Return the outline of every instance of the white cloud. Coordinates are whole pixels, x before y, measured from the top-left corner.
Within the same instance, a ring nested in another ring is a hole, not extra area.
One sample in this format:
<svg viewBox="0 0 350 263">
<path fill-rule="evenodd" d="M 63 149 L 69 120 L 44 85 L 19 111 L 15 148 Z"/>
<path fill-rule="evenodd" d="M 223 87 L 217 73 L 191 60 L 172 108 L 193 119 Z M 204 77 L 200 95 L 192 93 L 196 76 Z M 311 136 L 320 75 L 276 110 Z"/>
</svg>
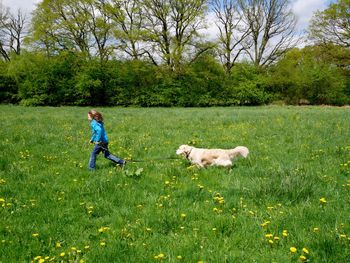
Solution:
<svg viewBox="0 0 350 263">
<path fill-rule="evenodd" d="M 21 9 L 23 12 L 30 13 L 35 9 L 36 4 L 37 4 L 42 1 L 40 0 L 2 0 L 2 4 L 5 6 L 10 8 L 12 12 L 17 12 L 18 9 Z M 1 0 L 0 1 L 1 3 Z"/>
<path fill-rule="evenodd" d="M 298 19 L 297 29 L 301 32 L 302 31 L 307 29 L 309 22 L 313 15 L 317 10 L 324 10 L 327 6 L 327 1 L 325 0 L 306 0 L 308 1 L 302 0 L 297 0 L 292 4 L 292 8 L 294 12 Z"/>
</svg>

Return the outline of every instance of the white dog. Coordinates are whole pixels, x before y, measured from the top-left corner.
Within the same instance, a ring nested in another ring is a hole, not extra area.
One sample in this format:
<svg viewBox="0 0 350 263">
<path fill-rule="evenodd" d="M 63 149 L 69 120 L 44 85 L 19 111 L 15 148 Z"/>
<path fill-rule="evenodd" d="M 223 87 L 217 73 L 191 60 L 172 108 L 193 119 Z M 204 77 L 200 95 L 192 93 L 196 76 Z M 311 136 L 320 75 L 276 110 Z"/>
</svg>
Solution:
<svg viewBox="0 0 350 263">
<path fill-rule="evenodd" d="M 238 146 L 233 149 L 207 149 L 197 148 L 187 145 L 181 145 L 176 152 L 177 155 L 182 155 L 193 164 L 194 164 L 198 167 L 214 166 L 214 165 L 218 166 L 231 167 L 232 165 L 232 160 L 236 157 L 241 156 L 245 158 L 248 156 L 249 152 L 248 148 L 243 146 Z"/>
</svg>

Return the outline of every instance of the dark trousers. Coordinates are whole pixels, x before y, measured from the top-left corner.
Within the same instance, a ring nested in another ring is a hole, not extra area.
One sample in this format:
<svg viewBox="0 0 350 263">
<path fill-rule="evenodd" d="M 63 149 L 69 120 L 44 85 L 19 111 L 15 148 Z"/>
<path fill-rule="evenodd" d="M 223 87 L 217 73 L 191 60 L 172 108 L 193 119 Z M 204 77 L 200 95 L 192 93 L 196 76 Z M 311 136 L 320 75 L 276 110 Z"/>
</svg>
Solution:
<svg viewBox="0 0 350 263">
<path fill-rule="evenodd" d="M 108 149 L 108 143 L 98 143 L 100 144 L 95 144 L 93 150 L 92 150 L 89 162 L 89 169 L 94 169 L 95 167 L 96 159 L 97 155 L 101 152 L 103 152 L 105 158 L 106 158 L 117 164 L 122 165 L 126 162 L 125 161 L 111 154 Z"/>
</svg>

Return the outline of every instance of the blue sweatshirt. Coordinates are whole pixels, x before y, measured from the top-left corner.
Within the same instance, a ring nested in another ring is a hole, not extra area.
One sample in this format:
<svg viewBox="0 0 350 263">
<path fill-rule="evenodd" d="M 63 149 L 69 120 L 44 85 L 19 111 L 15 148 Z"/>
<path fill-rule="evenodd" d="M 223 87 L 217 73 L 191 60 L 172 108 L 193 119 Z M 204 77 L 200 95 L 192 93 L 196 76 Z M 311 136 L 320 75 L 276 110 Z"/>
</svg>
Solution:
<svg viewBox="0 0 350 263">
<path fill-rule="evenodd" d="M 106 143 L 108 142 L 108 138 L 103 125 L 103 122 L 97 122 L 97 121 L 93 119 L 90 124 L 92 129 L 92 136 L 91 141 L 94 142 L 101 142 Z"/>
</svg>

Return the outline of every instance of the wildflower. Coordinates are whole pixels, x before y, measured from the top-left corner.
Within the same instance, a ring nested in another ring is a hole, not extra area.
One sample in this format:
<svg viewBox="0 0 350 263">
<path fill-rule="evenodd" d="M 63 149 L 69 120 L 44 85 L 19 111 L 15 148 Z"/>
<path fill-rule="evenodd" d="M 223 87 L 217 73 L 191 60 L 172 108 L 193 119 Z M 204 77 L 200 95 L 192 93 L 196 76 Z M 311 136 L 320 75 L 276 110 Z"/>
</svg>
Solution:
<svg viewBox="0 0 350 263">
<path fill-rule="evenodd" d="M 262 226 L 260 227 L 264 227 L 262 228 L 267 227 L 267 225 L 271 223 L 270 221 L 266 221 L 260 225 Z"/>
<path fill-rule="evenodd" d="M 34 258 L 34 261 L 40 260 L 41 258 L 41 256 L 38 256 Z"/>
<path fill-rule="evenodd" d="M 60 253 L 60 257 L 64 257 L 65 256 L 65 252 L 61 252 L 63 253 Z"/>
<path fill-rule="evenodd" d="M 176 258 L 179 260 L 183 259 L 182 258 L 181 254 L 180 256 L 179 254 Z"/>
<path fill-rule="evenodd" d="M 327 202 L 327 200 L 323 197 L 319 199 L 320 203 L 322 204 L 320 205 L 325 205 Z"/>
<path fill-rule="evenodd" d="M 276 236 L 277 237 L 274 237 L 275 242 L 276 241 L 280 240 L 280 238 Z"/>
<path fill-rule="evenodd" d="M 32 236 L 34 237 L 38 237 L 40 235 L 37 233 L 33 233 Z"/>
<path fill-rule="evenodd" d="M 302 250 L 305 254 L 309 254 L 309 250 L 307 248 L 303 248 Z"/>
<path fill-rule="evenodd" d="M 287 230 L 283 230 L 282 236 L 283 235 L 285 237 L 289 236 L 288 235 L 288 231 Z"/>
<path fill-rule="evenodd" d="M 100 233 L 105 233 L 106 232 L 111 228 L 107 227 L 102 227 L 98 229 L 99 234 Z"/>
<path fill-rule="evenodd" d="M 304 262 L 308 259 L 303 255 L 302 255 L 298 258 L 303 262 Z"/>
<path fill-rule="evenodd" d="M 291 253 L 296 253 L 297 251 L 298 250 L 294 247 L 291 247 L 290 250 Z"/>
<path fill-rule="evenodd" d="M 212 231 L 216 231 L 218 229 L 216 228 L 212 228 Z"/>
<path fill-rule="evenodd" d="M 186 216 L 186 214 L 182 213 L 181 216 L 181 218 L 185 218 Z"/>
<path fill-rule="evenodd" d="M 274 242 L 274 241 L 270 239 L 268 242 L 270 242 L 268 243 L 272 245 Z"/>
<path fill-rule="evenodd" d="M 162 260 L 165 256 L 163 253 L 160 253 L 160 254 L 153 257 L 156 259 Z"/>
<path fill-rule="evenodd" d="M 83 248 L 87 250 L 91 247 L 87 245 Z"/>
<path fill-rule="evenodd" d="M 319 230 L 320 229 L 316 227 L 314 228 L 313 229 L 314 232 L 318 232 Z"/>
<path fill-rule="evenodd" d="M 273 235 L 269 233 L 269 234 L 264 235 L 266 236 L 264 237 L 269 238 L 273 237 Z"/>
<path fill-rule="evenodd" d="M 100 246 L 103 246 L 101 247 L 106 246 L 106 243 L 102 241 L 101 243 L 100 241 Z"/>
<path fill-rule="evenodd" d="M 61 248 L 62 246 L 60 242 L 56 242 L 55 248 L 56 247 L 57 248 Z"/>
</svg>

